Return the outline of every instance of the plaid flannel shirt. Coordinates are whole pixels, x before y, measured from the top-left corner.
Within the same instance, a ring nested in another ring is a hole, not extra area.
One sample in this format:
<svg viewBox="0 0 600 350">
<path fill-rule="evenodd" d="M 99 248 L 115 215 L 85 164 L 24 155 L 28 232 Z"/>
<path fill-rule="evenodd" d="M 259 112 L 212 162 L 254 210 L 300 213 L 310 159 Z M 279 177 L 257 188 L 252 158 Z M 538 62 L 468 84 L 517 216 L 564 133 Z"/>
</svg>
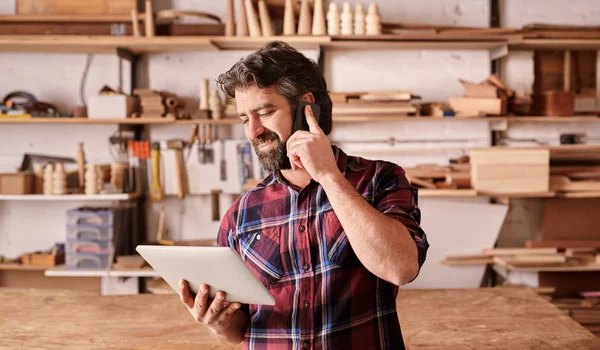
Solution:
<svg viewBox="0 0 600 350">
<path fill-rule="evenodd" d="M 396 310 L 398 287 L 370 273 L 358 259 L 322 187 L 313 181 L 303 189 L 291 186 L 278 171 L 270 175 L 255 188 L 238 199 L 226 213 L 218 234 L 218 245 L 234 248 L 276 300 L 275 306 L 243 305 L 242 310 L 248 314 L 250 321 L 245 334 L 244 349 L 405 349 Z M 347 155 L 337 147 L 332 146 L 338 167 L 345 177 L 370 204 L 382 213 L 401 222 L 408 229 L 418 248 L 419 267 L 424 263 L 428 246 L 426 235 L 420 227 L 420 212 L 417 201 L 417 189 L 409 184 L 401 167 L 389 162 L 368 160 Z"/>
</svg>

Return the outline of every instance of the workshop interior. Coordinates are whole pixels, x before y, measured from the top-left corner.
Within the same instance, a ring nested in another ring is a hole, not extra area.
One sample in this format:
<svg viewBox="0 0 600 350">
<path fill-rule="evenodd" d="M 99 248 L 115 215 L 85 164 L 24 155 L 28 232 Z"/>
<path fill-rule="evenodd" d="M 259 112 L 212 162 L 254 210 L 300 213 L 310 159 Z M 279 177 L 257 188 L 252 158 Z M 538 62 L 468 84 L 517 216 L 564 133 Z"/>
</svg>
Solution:
<svg viewBox="0 0 600 350">
<path fill-rule="evenodd" d="M 261 0 L 94 0 L 4 0 L 0 6 L 0 348 L 91 348 L 100 341 L 108 348 L 178 349 L 193 345 L 213 349 L 242 349 L 241 345 L 222 344 L 190 317 L 174 289 L 135 251 L 139 245 L 216 247 L 220 224 L 234 202 L 257 187 L 267 176 L 239 117 L 234 100 L 218 88 L 217 78 L 241 59 L 275 40 L 287 43 L 318 64 L 333 102 L 331 144 L 354 156 L 391 162 L 403 168 L 408 182 L 417 189 L 420 224 L 431 247 L 416 279 L 398 289 L 397 311 L 407 349 L 600 349 L 600 4 L 595 0 L 423 0 L 419 1 Z"/>
</svg>

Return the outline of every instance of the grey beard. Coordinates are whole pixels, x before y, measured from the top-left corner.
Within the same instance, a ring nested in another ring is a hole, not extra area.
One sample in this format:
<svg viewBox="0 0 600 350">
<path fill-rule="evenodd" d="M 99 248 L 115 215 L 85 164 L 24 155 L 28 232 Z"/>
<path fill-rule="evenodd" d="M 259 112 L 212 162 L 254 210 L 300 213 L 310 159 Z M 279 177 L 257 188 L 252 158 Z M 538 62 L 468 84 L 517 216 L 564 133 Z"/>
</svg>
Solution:
<svg viewBox="0 0 600 350">
<path fill-rule="evenodd" d="M 255 153 L 256 151 L 260 163 L 263 169 L 267 172 L 274 172 L 280 170 L 284 170 L 291 169 L 291 165 L 287 156 L 287 151 L 285 143 L 284 145 L 278 138 L 274 140 L 274 147 L 270 150 L 265 152 L 259 151 L 257 143 L 254 145 Z"/>
</svg>

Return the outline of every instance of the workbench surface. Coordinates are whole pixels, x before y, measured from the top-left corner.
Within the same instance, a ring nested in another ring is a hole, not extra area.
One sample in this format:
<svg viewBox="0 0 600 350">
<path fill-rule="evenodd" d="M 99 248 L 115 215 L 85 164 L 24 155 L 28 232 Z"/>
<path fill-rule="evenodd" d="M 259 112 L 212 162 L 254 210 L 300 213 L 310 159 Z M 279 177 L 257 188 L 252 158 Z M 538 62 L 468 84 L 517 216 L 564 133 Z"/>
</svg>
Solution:
<svg viewBox="0 0 600 350">
<path fill-rule="evenodd" d="M 50 293 L 44 291 L 0 289 L 0 349 L 189 349 L 240 349 L 241 345 L 234 346 L 217 343 L 204 327 L 194 321 L 176 295 L 95 296 L 70 292 Z M 401 290 L 398 297 L 398 311 L 404 337 L 408 349 L 600 349 L 600 340 L 548 302 L 530 290 L 514 288 L 495 288 L 491 289 L 449 290 Z"/>
</svg>

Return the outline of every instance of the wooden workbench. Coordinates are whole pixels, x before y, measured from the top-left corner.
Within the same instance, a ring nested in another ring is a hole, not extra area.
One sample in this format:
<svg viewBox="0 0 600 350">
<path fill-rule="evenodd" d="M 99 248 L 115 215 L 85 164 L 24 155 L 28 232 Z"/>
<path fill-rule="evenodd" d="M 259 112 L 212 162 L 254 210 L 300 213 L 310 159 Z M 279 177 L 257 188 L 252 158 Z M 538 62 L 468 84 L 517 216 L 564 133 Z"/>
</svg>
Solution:
<svg viewBox="0 0 600 350">
<path fill-rule="evenodd" d="M 218 344 L 203 327 L 194 321 L 176 295 L 151 295 L 103 297 L 71 292 L 51 293 L 40 291 L 0 289 L 0 349 L 67 349 L 240 349 L 241 345 L 235 346 Z M 404 337 L 408 349 L 600 349 L 600 340 L 549 303 L 530 290 L 511 288 L 503 289 L 488 289 L 456 290 L 404 290 L 399 293 L 398 308 Z"/>
</svg>

